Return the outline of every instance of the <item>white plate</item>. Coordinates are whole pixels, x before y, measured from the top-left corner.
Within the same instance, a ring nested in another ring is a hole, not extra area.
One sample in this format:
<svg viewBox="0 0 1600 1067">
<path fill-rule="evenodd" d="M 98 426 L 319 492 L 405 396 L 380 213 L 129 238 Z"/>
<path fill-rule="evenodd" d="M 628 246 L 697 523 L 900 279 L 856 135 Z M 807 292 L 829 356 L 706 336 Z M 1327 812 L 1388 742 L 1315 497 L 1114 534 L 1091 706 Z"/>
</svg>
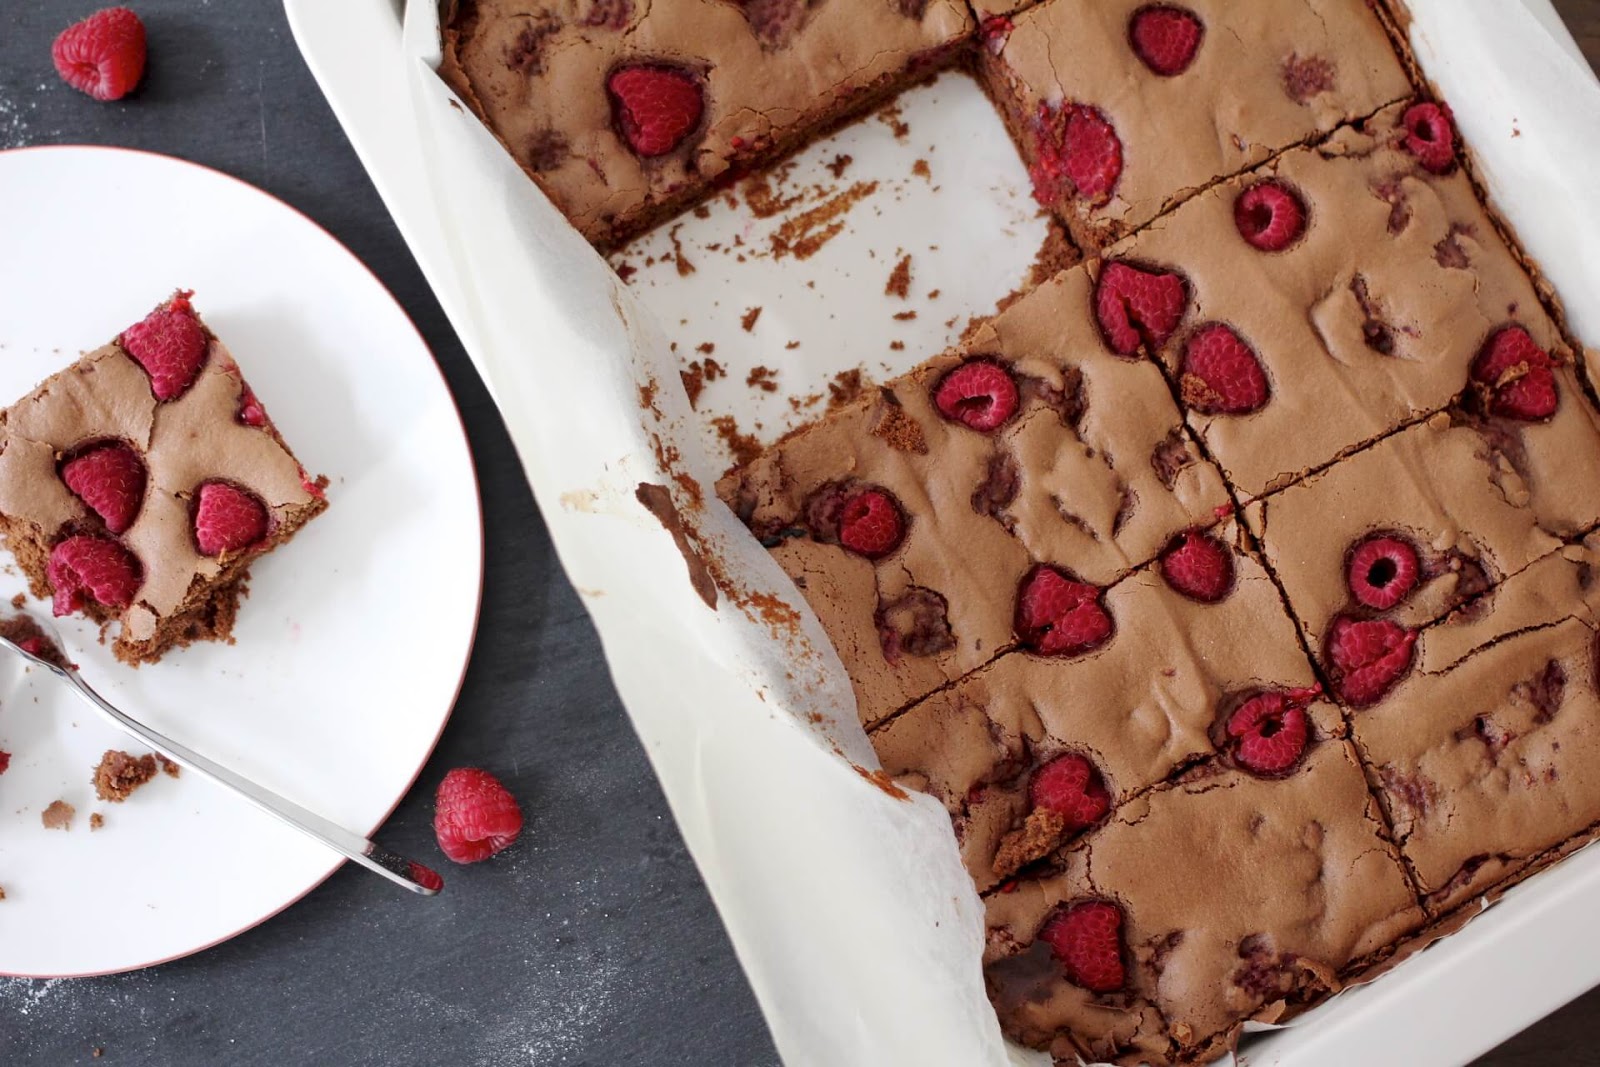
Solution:
<svg viewBox="0 0 1600 1067">
<path fill-rule="evenodd" d="M 225 175 L 171 158 L 115 149 L 64 147 L 0 152 L 0 404 L 117 334 L 180 286 L 196 290 L 195 306 L 234 353 L 258 396 L 307 468 L 330 476 L 330 509 L 256 567 L 231 645 L 197 645 L 137 671 L 117 664 L 86 622 L 67 622 L 68 653 L 108 698 L 160 730 L 354 830 L 375 829 L 409 788 L 437 740 L 458 692 L 474 633 L 482 576 L 481 516 L 473 467 L 458 413 L 426 346 L 401 308 L 363 265 L 324 231 L 278 200 Z M 25 676 L 0 662 L 0 749 L 14 754 L 0 791 L 0 975 L 65 976 L 128 970 L 197 951 L 261 922 L 304 895 L 337 868 L 333 854 L 194 775 L 153 781 L 122 805 L 96 802 L 89 775 L 106 748 L 137 749 L 36 671 Z M 39 812 L 60 797 L 78 809 L 71 832 L 43 830 Z M 0 601 L 23 589 L 20 575 L 0 572 Z M 105 827 L 91 834 L 87 819 L 103 811 Z"/>
</svg>

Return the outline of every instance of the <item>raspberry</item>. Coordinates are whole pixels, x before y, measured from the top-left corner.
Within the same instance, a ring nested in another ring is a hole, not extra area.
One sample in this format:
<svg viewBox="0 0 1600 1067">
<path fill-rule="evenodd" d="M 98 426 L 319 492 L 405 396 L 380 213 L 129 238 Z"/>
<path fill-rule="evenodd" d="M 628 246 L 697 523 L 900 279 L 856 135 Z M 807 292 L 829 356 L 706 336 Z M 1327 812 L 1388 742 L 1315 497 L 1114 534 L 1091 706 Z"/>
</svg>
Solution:
<svg viewBox="0 0 1600 1067">
<path fill-rule="evenodd" d="M 1484 345 L 1472 363 L 1471 378 L 1485 396 L 1485 409 L 1491 414 L 1527 421 L 1542 421 L 1555 413 L 1558 400 L 1557 386 L 1553 368 L 1559 364 L 1551 355 L 1540 347 L 1522 326 L 1511 325 L 1497 330 Z"/>
<path fill-rule="evenodd" d="M 105 537 L 78 535 L 65 538 L 52 550 L 47 566 L 47 578 L 53 590 L 53 614 L 63 616 L 82 609 L 90 598 L 104 607 L 120 609 L 130 604 L 142 581 L 141 569 L 136 558 L 118 542 Z"/>
<path fill-rule="evenodd" d="M 1347 574 L 1348 585 L 1357 602 L 1366 607 L 1385 612 L 1403 601 L 1415 587 L 1419 578 L 1420 563 L 1417 551 L 1409 542 L 1393 536 L 1375 535 L 1359 543 L 1351 554 Z"/>
<path fill-rule="evenodd" d="M 146 486 L 146 469 L 139 457 L 130 447 L 120 442 L 105 442 L 82 451 L 61 465 L 60 476 L 69 489 L 103 520 L 109 533 L 120 534 L 131 525 L 141 506 Z"/>
<path fill-rule="evenodd" d="M 935 406 L 944 417 L 985 433 L 995 430 L 1015 413 L 1019 405 L 1019 393 L 1015 382 L 1007 370 L 995 362 L 980 359 L 967 362 L 944 375 L 939 382 L 934 393 Z"/>
<path fill-rule="evenodd" d="M 1416 633 L 1390 620 L 1361 620 L 1341 615 L 1330 624 L 1326 644 L 1326 655 L 1335 692 L 1346 704 L 1356 708 L 1371 706 L 1381 700 L 1412 664 Z"/>
<path fill-rule="evenodd" d="M 1259 776 L 1274 776 L 1286 773 L 1298 763 L 1305 749 L 1309 735 L 1309 720 L 1305 709 L 1320 692 L 1314 688 L 1287 692 L 1275 691 L 1258 694 L 1245 702 L 1229 716 L 1226 726 L 1228 737 L 1234 740 L 1233 756 L 1241 766 Z"/>
<path fill-rule="evenodd" d="M 146 59 L 146 38 L 144 26 L 136 14 L 124 6 L 101 10 L 63 30 L 52 45 L 52 59 L 59 74 L 68 84 L 100 101 L 118 100 L 132 91 L 142 76 Z"/>
<path fill-rule="evenodd" d="M 1122 989 L 1126 981 L 1122 944 L 1123 915 L 1119 907 L 1106 901 L 1083 901 L 1058 908 L 1039 930 L 1038 938 L 1049 944 L 1056 959 L 1061 963 L 1070 982 L 1094 993 L 1110 993 Z"/>
<path fill-rule="evenodd" d="M 1134 355 L 1142 342 L 1153 349 L 1163 344 L 1173 333 L 1182 319 L 1187 305 L 1187 287 L 1182 277 L 1172 272 L 1135 267 L 1123 262 L 1110 262 L 1105 265 L 1098 280 L 1095 293 L 1096 315 L 1103 337 L 1114 352 L 1126 356 Z"/>
<path fill-rule="evenodd" d="M 1298 240 L 1305 232 L 1307 217 L 1305 206 L 1300 196 L 1284 183 L 1270 179 L 1254 183 L 1241 193 L 1235 203 L 1235 222 L 1241 237 L 1254 248 L 1266 252 L 1282 251 Z"/>
<path fill-rule="evenodd" d="M 1069 104 L 1058 108 L 1042 105 L 1038 116 L 1035 158 L 1029 169 L 1036 200 L 1046 206 L 1054 205 L 1070 192 L 1094 205 L 1108 201 L 1122 171 L 1122 145 L 1113 127 L 1098 109 L 1080 104 Z"/>
<path fill-rule="evenodd" d="M 197 492 L 193 519 L 195 539 L 201 554 L 214 557 L 242 551 L 260 542 L 268 532 L 269 516 L 265 505 L 254 494 L 224 482 L 208 482 L 202 484 Z"/>
<path fill-rule="evenodd" d="M 12 757 L 10 753 L 0 750 L 0 774 L 3 774 L 8 768 Z"/>
<path fill-rule="evenodd" d="M 1006 15 L 991 15 L 983 21 L 979 30 L 979 37 L 991 55 L 1000 55 L 1015 26 L 1013 20 Z"/>
<path fill-rule="evenodd" d="M 37 636 L 31 636 L 17 642 L 17 646 L 23 651 L 40 658 L 44 658 L 50 651 L 50 647 L 44 638 Z"/>
<path fill-rule="evenodd" d="M 1404 114 L 1401 122 L 1406 133 L 1404 147 L 1414 155 L 1426 170 L 1439 174 L 1448 173 L 1455 164 L 1454 145 L 1455 136 L 1448 107 L 1439 103 L 1423 102 L 1411 106 Z"/>
<path fill-rule="evenodd" d="M 1068 753 L 1057 757 L 1040 766 L 1034 773 L 1029 786 L 1030 802 L 1033 808 L 1044 808 L 1063 816 L 1066 830 L 1075 831 L 1090 826 L 1104 816 L 1110 809 L 1110 796 L 1098 772 L 1089 760 L 1080 755 Z"/>
<path fill-rule="evenodd" d="M 248 383 L 241 382 L 240 394 L 236 416 L 241 423 L 254 427 L 265 427 L 269 421 L 264 409 Z"/>
<path fill-rule="evenodd" d="M 204 362 L 208 345 L 206 336 L 189 303 L 190 292 L 180 291 L 172 300 L 151 312 L 145 319 L 124 331 L 119 340 L 120 345 L 150 376 L 153 392 L 158 400 L 171 400 L 183 394 L 195 381 Z"/>
<path fill-rule="evenodd" d="M 1222 323 L 1211 323 L 1199 327 L 1185 345 L 1181 369 L 1181 391 L 1184 402 L 1190 409 L 1202 414 L 1246 415 L 1258 410 L 1269 400 L 1269 389 L 1265 373 L 1255 352 L 1232 328 Z"/>
<path fill-rule="evenodd" d="M 482 861 L 509 847 L 519 837 L 523 824 L 523 815 L 515 798 L 490 772 L 477 768 L 456 768 L 447 773 L 438 788 L 435 800 L 434 829 L 440 848 L 450 860 L 464 864 Z"/>
<path fill-rule="evenodd" d="M 615 120 L 629 146 L 641 158 L 661 157 L 677 148 L 700 123 L 704 108 L 703 92 L 696 76 L 675 67 L 647 64 L 623 67 L 613 72 L 606 81 Z"/>
<path fill-rule="evenodd" d="M 1129 37 L 1134 53 L 1156 74 L 1166 77 L 1178 75 L 1191 66 L 1205 30 L 1200 20 L 1193 12 L 1181 7 L 1164 4 L 1152 4 L 1137 10 L 1130 20 Z"/>
<path fill-rule="evenodd" d="M 1225 598 L 1232 588 L 1235 576 L 1233 555 L 1229 549 L 1213 536 L 1198 530 L 1191 530 L 1180 534 L 1171 542 L 1160 560 L 1160 571 L 1168 585 L 1183 596 L 1202 603 L 1215 603 Z"/>
<path fill-rule="evenodd" d="M 1101 590 L 1093 585 L 1081 582 L 1066 572 L 1049 565 L 1035 565 L 1020 585 L 1015 615 L 1016 632 L 1023 645 L 1034 652 L 1049 656 L 1073 656 L 1091 651 L 1106 643 L 1113 631 L 1112 620 L 1100 601 Z"/>
<path fill-rule="evenodd" d="M 841 544 L 851 551 L 870 559 L 877 559 L 889 554 L 901 543 L 905 530 L 905 524 L 898 504 L 888 492 L 880 488 L 868 488 L 855 493 L 845 501 L 839 514 L 838 537 Z"/>
</svg>

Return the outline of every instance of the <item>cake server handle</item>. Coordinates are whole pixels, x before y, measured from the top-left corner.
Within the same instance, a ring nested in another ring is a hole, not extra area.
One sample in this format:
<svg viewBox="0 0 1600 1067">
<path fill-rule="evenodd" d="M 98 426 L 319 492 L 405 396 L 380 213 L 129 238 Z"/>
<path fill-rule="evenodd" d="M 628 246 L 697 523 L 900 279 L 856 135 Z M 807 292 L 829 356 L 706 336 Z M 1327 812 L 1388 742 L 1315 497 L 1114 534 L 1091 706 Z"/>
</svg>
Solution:
<svg viewBox="0 0 1600 1067">
<path fill-rule="evenodd" d="M 434 896 L 443 886 L 443 879 L 432 869 L 397 855 L 221 765 L 133 719 L 99 695 L 73 667 L 58 664 L 29 652 L 1 634 L 0 641 L 18 655 L 68 681 L 83 699 L 117 727 L 173 761 L 229 789 L 263 811 L 357 863 L 420 896 Z"/>
</svg>

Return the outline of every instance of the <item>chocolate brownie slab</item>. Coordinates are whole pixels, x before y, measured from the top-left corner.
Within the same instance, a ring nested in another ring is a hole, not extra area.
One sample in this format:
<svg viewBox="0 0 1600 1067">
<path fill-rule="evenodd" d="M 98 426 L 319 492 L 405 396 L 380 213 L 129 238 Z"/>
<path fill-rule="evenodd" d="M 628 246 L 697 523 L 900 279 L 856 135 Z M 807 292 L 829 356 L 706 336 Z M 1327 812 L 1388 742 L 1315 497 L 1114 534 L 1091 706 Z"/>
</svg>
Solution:
<svg viewBox="0 0 1600 1067">
<path fill-rule="evenodd" d="M 1119 358 L 1104 349 L 1089 315 L 1090 278 L 1076 267 L 1057 276 L 974 330 L 961 346 L 792 435 L 718 484 L 720 494 L 794 576 L 845 659 L 864 724 L 875 723 L 939 685 L 968 673 L 1020 642 L 1046 654 L 1070 656 L 1103 644 L 1112 626 L 1099 603 L 1100 590 L 1156 556 L 1181 532 L 1213 523 L 1230 502 L 1217 470 L 1199 458 L 1159 370 L 1150 362 Z"/>
<path fill-rule="evenodd" d="M 867 0 L 821 3 L 797 0 L 454 0 L 445 20 L 443 76 L 479 114 L 516 159 L 584 236 L 601 247 L 614 246 L 699 202 L 730 176 L 772 161 L 865 108 L 953 61 L 975 26 L 963 0 Z"/>
<path fill-rule="evenodd" d="M 1342 731 L 1338 711 L 1318 699 L 1315 678 L 1276 588 L 1261 565 L 1225 531 L 1188 534 L 1167 557 L 1112 586 L 1104 600 L 1117 629 L 1105 646 L 1076 659 L 1060 660 L 1016 652 L 913 706 L 869 735 L 886 771 L 906 785 L 935 795 L 951 812 L 968 870 L 982 892 L 1055 851 L 1119 805 L 1200 759 L 1218 754 L 1278 773 L 1289 768 L 1307 742 Z"/>
<path fill-rule="evenodd" d="M 1215 764 L 1129 802 L 1062 856 L 1062 871 L 988 896 L 987 981 L 1005 1032 L 1022 1043 L 1050 1051 L 1061 1062 L 1169 1063 L 1220 1056 L 1248 1018 L 1274 1020 L 1325 995 L 1420 925 L 1423 917 L 1347 740 L 1327 739 L 1313 744 L 1293 771 L 1273 778 Z"/>
<path fill-rule="evenodd" d="M 1371 6 L 1363 0 L 1191 0 L 1183 5 L 1126 0 L 1047 0 L 1011 17 L 1009 31 L 994 29 L 980 65 L 984 79 L 1025 157 L 1038 201 L 1061 217 L 1083 248 L 1101 248 L 1140 227 L 1194 191 L 1262 162 L 1272 155 L 1410 95 L 1411 87 Z"/>
</svg>

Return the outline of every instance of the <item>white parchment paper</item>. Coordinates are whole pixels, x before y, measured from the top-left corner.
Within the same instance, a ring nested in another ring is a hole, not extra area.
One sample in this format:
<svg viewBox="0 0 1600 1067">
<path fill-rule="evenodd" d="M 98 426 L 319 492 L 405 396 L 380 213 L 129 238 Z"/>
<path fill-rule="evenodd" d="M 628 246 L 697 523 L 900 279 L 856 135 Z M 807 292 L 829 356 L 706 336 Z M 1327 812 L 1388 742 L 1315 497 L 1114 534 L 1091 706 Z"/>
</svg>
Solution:
<svg viewBox="0 0 1600 1067">
<path fill-rule="evenodd" d="M 801 395 L 843 367 L 863 365 L 884 375 L 934 353 L 943 320 L 918 315 L 917 334 L 888 356 L 881 335 L 857 355 L 852 335 L 766 359 L 775 339 L 728 325 L 744 308 L 781 306 L 767 271 L 729 272 L 714 284 L 726 318 L 717 326 L 679 323 L 671 284 L 623 286 L 437 78 L 437 21 L 432 2 L 412 0 L 399 61 L 348 58 L 323 45 L 351 27 L 378 25 L 380 0 L 355 0 L 340 14 L 313 0 L 286 0 L 301 45 L 501 409 L 565 566 L 597 623 L 610 669 L 789 1064 L 1005 1064 L 1023 1053 L 1005 1048 L 981 985 L 982 910 L 960 866 L 945 811 L 926 796 L 892 797 L 857 769 L 877 766 L 856 721 L 844 670 L 793 586 L 709 491 L 724 464 L 707 412 L 739 412 L 769 435 L 814 413 L 723 387 L 697 415 L 677 382 L 694 332 L 718 328 L 717 354 L 781 367 L 784 395 Z M 1410 0 L 1415 44 L 1428 73 L 1450 101 L 1501 207 L 1566 300 L 1573 325 L 1592 347 L 1600 331 L 1600 219 L 1600 90 L 1544 0 Z M 1019 167 L 996 162 L 982 225 L 964 228 L 942 207 L 967 246 L 957 258 L 893 232 L 878 234 L 871 278 L 828 290 L 827 314 L 883 317 L 882 276 L 894 248 L 918 258 L 923 301 L 943 271 L 959 305 L 990 300 L 1015 286 L 1042 230 L 1014 194 Z M 1337 1063 L 1426 1008 L 1439 950 L 1429 950 L 1384 978 L 1252 1046 L 1250 1063 Z M 1405 1063 L 1446 1063 L 1464 1059 L 1461 1034 L 1496 1037 L 1559 1005 L 1572 983 L 1600 981 L 1597 964 L 1521 1004 L 1429 1035 Z M 1492 938 L 1495 912 L 1554 929 L 1537 895 L 1548 875 L 1450 941 L 1457 976 L 1476 951 L 1505 954 Z M 716 573 L 723 592 L 713 610 L 692 589 L 684 551 L 636 498 L 640 483 L 668 488 L 685 550 Z M 1593 849 L 1551 874 L 1600 888 Z M 755 239 L 753 224 L 732 217 L 705 220 Z M 765 320 L 798 329 L 819 312 L 802 311 Z M 990 166 L 973 151 L 948 166 Z M 915 121 L 908 146 L 933 136 Z M 936 186 L 945 157 L 928 156 Z M 850 228 L 874 226 L 858 209 Z"/>
</svg>

